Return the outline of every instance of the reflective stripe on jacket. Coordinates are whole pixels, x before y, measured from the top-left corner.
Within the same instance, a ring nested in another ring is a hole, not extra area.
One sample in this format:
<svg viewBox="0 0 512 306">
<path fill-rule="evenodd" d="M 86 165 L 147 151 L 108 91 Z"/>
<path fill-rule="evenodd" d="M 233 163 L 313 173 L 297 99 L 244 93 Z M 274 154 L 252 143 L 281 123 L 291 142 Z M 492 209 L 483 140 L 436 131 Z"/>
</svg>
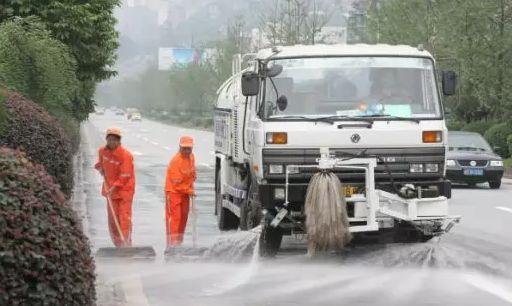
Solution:
<svg viewBox="0 0 512 306">
<path fill-rule="evenodd" d="M 196 179 L 195 158 L 193 154 L 190 154 L 190 157 L 186 158 L 179 152 L 172 158 L 169 164 L 167 169 L 167 173 L 165 187 L 166 192 L 186 194 L 191 195 L 194 191 L 194 182 Z"/>
<path fill-rule="evenodd" d="M 123 147 L 121 146 L 112 151 L 104 147 L 100 148 L 98 156 L 98 160 L 95 166 L 96 169 L 103 171 L 105 180 L 109 188 L 116 186 L 116 188 L 112 196 L 113 199 L 120 198 L 124 195 L 134 194 L 135 184 L 135 175 L 134 170 L 133 157 L 131 153 Z M 103 186 L 102 193 L 105 197 L 107 186 Z"/>
</svg>

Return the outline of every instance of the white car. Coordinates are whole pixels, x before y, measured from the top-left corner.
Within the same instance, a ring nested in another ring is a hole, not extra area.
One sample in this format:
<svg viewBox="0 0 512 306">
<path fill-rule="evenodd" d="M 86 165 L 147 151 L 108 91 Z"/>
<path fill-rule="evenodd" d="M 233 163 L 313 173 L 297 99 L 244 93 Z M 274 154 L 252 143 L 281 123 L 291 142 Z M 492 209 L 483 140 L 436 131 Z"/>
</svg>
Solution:
<svg viewBox="0 0 512 306">
<path fill-rule="evenodd" d="M 130 120 L 133 121 L 141 121 L 142 119 L 140 113 L 135 113 L 131 115 Z"/>
</svg>

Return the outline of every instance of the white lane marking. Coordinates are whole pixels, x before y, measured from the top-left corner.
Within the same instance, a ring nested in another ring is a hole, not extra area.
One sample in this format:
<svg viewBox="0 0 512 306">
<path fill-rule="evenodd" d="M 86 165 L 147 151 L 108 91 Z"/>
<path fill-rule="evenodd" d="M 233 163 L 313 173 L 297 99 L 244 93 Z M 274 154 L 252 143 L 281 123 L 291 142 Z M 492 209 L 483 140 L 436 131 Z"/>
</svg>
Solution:
<svg viewBox="0 0 512 306">
<path fill-rule="evenodd" d="M 498 206 L 494 208 L 496 208 L 496 209 L 504 211 L 511 213 L 512 213 L 512 209 L 507 207 Z"/>
<path fill-rule="evenodd" d="M 134 305 L 148 306 L 150 305 L 144 292 L 142 284 L 140 278 L 132 278 L 122 281 L 122 286 L 126 301 L 126 305 Z"/>
<path fill-rule="evenodd" d="M 137 156 L 141 156 L 144 154 L 142 153 L 137 151 L 133 151 L 133 155 Z"/>
<path fill-rule="evenodd" d="M 169 147 L 167 146 L 166 146 L 164 148 L 169 151 L 173 150 Z"/>
<path fill-rule="evenodd" d="M 146 137 L 141 138 L 143 139 L 143 140 L 148 142 L 150 140 Z"/>
<path fill-rule="evenodd" d="M 160 145 L 159 144 L 159 143 L 152 141 L 150 141 L 150 143 L 156 146 Z"/>
<path fill-rule="evenodd" d="M 509 303 L 512 303 L 512 288 L 506 288 L 502 285 L 500 285 L 497 281 L 490 279 L 485 278 L 482 276 L 474 274 L 466 274 L 462 279 L 467 283 L 479 289 L 495 296 Z"/>
</svg>

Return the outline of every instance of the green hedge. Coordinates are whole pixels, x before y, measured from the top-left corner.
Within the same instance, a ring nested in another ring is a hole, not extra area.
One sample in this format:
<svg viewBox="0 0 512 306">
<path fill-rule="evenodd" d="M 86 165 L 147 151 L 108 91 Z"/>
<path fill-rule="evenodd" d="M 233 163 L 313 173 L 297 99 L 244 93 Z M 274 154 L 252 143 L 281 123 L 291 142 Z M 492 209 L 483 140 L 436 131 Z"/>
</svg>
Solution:
<svg viewBox="0 0 512 306">
<path fill-rule="evenodd" d="M 26 152 L 31 159 L 45 167 L 48 173 L 54 176 L 56 180 L 67 195 L 71 194 L 73 183 L 72 165 L 73 149 L 70 139 L 57 120 L 50 115 L 45 109 L 25 98 L 20 93 L 7 92 L 7 98 L 4 104 L 6 109 L 7 117 L 5 129 L 0 138 L 0 145 L 5 145 L 12 148 L 19 148 Z"/>
<path fill-rule="evenodd" d="M 462 130 L 465 124 L 463 124 L 465 123 L 460 121 L 454 120 L 447 120 L 447 126 L 448 130 L 453 131 L 457 131 Z"/>
<path fill-rule="evenodd" d="M 509 153 L 509 155 L 512 155 L 512 134 L 510 134 L 509 136 L 508 134 L 507 141 Z"/>
<path fill-rule="evenodd" d="M 475 132 L 484 135 L 489 128 L 498 123 L 494 121 L 475 121 L 465 124 L 462 128 L 462 130 L 470 132 Z"/>
<path fill-rule="evenodd" d="M 484 136 L 491 146 L 497 147 L 496 152 L 498 154 L 503 158 L 507 158 L 510 154 L 508 145 L 507 141 L 507 137 L 512 133 L 512 126 L 509 121 L 504 123 L 496 124 L 491 127 L 485 132 Z"/>
<path fill-rule="evenodd" d="M 95 267 L 87 237 L 83 234 L 80 220 L 51 176 L 46 173 L 43 167 L 32 163 L 24 153 L 0 146 L 0 305 L 95 305 Z"/>
</svg>

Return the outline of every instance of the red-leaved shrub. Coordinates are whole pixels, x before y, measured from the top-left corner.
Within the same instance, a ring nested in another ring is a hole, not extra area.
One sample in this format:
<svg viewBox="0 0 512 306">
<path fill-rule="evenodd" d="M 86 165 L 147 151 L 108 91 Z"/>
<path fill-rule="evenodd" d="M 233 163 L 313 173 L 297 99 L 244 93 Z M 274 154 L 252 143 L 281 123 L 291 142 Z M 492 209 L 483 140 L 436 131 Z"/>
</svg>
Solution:
<svg viewBox="0 0 512 306">
<path fill-rule="evenodd" d="M 95 303 L 95 283 L 94 262 L 91 256 L 89 241 L 83 233 L 79 219 L 64 195 L 42 166 L 33 164 L 24 153 L 4 147 L 0 147 L 0 305 L 91 305 Z"/>
<path fill-rule="evenodd" d="M 42 164 L 50 175 L 54 176 L 61 189 L 65 194 L 70 195 L 73 186 L 72 159 L 73 152 L 71 143 L 69 138 L 57 120 L 48 113 L 44 108 L 25 98 L 21 94 L 12 92 L 6 92 L 5 106 L 6 120 L 0 140 L 0 145 L 5 145 L 14 149 L 18 148 L 25 152 L 36 163 Z"/>
</svg>

